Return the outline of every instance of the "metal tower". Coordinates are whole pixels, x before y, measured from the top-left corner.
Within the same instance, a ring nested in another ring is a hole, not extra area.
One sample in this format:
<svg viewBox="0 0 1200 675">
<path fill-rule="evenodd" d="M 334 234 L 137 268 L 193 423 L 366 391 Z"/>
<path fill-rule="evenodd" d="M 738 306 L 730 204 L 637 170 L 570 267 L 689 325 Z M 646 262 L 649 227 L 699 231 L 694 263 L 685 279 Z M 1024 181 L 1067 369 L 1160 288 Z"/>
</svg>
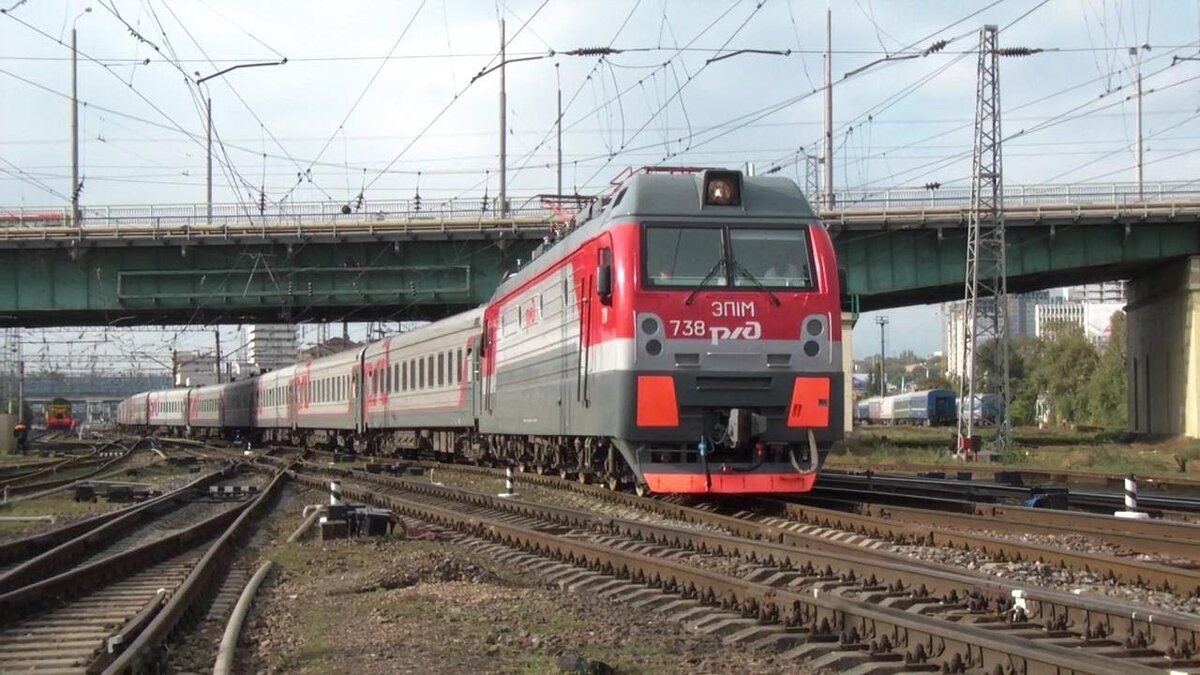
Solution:
<svg viewBox="0 0 1200 675">
<path fill-rule="evenodd" d="M 965 287 L 963 373 L 960 388 L 960 413 L 958 423 L 959 449 L 965 448 L 964 440 L 973 437 L 975 421 L 973 412 L 975 397 L 986 392 L 999 395 L 1001 410 L 997 412 L 995 448 L 998 452 L 1008 449 L 1011 443 L 1009 363 L 1009 334 L 1005 235 L 1002 189 L 1002 164 L 999 74 L 999 56 L 996 25 L 982 27 L 980 34 L 974 141 L 971 217 L 967 240 Z M 977 349 L 990 338 L 996 342 L 992 358 L 983 358 Z"/>
</svg>

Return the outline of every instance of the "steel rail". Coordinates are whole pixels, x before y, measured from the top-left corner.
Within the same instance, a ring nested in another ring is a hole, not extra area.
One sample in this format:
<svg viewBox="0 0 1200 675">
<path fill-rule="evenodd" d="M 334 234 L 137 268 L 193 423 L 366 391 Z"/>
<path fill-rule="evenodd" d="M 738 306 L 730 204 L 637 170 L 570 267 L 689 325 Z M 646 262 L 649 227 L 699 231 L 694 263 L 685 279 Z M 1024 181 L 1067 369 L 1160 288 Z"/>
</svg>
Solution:
<svg viewBox="0 0 1200 675">
<path fill-rule="evenodd" d="M 131 529 L 155 519 L 163 508 L 170 508 L 197 490 L 230 474 L 233 466 L 228 466 L 199 478 L 176 490 L 134 506 L 90 519 L 86 528 L 68 526 L 70 532 L 80 532 L 76 535 L 68 537 L 56 530 L 37 537 L 37 545 L 47 546 L 39 552 L 33 543 L 20 540 L 0 547 L 0 563 L 18 552 L 27 554 L 22 563 L 0 575 L 0 595 L 35 582 L 65 572 L 92 553 L 127 535 Z"/>
<path fill-rule="evenodd" d="M 840 649 L 867 650 L 873 657 L 896 652 L 911 666 L 923 661 L 928 665 L 960 663 L 985 672 L 997 666 L 1032 675 L 1043 673 L 1141 673 L 1162 672 L 1129 659 L 1116 659 L 1065 646 L 1036 641 L 1019 635 L 1020 624 L 1007 627 L 1019 634 L 1006 635 L 999 630 L 963 622 L 958 623 L 814 589 L 803 593 L 781 586 L 740 579 L 661 558 L 602 545 L 508 522 L 504 519 L 433 505 L 409 496 L 404 497 L 342 486 L 349 497 L 385 504 L 403 514 L 505 544 L 510 547 L 606 573 L 736 611 L 764 623 L 779 623 L 816 638 L 841 639 Z M 1112 652 L 1128 657 L 1134 655 L 1122 649 Z"/>
<path fill-rule="evenodd" d="M 793 566 L 804 574 L 834 575 L 833 570 L 843 570 L 842 575 L 887 584 L 893 589 L 907 589 L 918 598 L 937 598 L 952 604 L 969 598 L 973 608 L 1003 611 L 1016 601 L 1024 605 L 1026 611 L 1049 627 L 1060 630 L 1073 626 L 1093 637 L 1116 637 L 1138 646 L 1158 644 L 1165 653 L 1194 654 L 1200 641 L 1200 620 L 1192 616 L 1070 594 L 963 572 L 959 569 L 923 562 L 898 554 L 863 547 L 853 542 L 828 539 L 753 520 L 597 489 L 597 496 L 684 522 L 718 528 L 720 532 L 666 526 L 605 516 L 592 512 L 502 499 L 465 490 L 311 465 L 310 470 L 386 489 L 396 489 L 443 498 L 450 496 L 471 505 L 501 510 L 527 518 L 537 518 L 576 528 L 597 528 L 660 544 L 739 555 L 749 559 Z M 589 493 L 588 487 L 545 476 L 522 476 L 526 482 Z"/>
<path fill-rule="evenodd" d="M 1047 469 L 1015 466 L 980 464 L 945 465 L 903 462 L 887 465 L 881 470 L 870 469 L 874 475 L 898 475 L 911 477 L 921 473 L 937 472 L 945 474 L 965 473 L 995 476 L 999 474 L 1019 476 L 1022 481 L 1038 481 L 1032 486 L 1051 486 L 1066 484 L 1100 484 L 1110 487 L 1118 488 L 1123 486 L 1127 473 L 1095 472 L 1067 469 Z M 1159 472 L 1137 474 L 1140 487 L 1147 490 L 1200 489 L 1200 478 L 1193 478 L 1183 475 Z M 823 467 L 823 475 L 862 475 L 868 468 L 849 465 L 827 466 Z M 930 441 L 919 444 L 924 447 L 944 447 L 946 443 Z"/>
<path fill-rule="evenodd" d="M 203 556 L 161 609 L 114 660 L 104 670 L 105 675 L 114 675 L 118 673 L 138 673 L 150 670 L 157 658 L 157 651 L 187 619 L 188 615 L 201 609 L 204 599 L 218 590 L 219 580 L 237 555 L 237 544 L 250 530 L 253 520 L 271 507 L 288 476 L 285 472 L 279 472 L 259 495 L 242 507 L 234 520 L 207 549 Z"/>
<path fill-rule="evenodd" d="M 0 502 L 0 508 L 17 501 L 36 499 L 53 493 L 99 474 L 106 470 L 111 466 L 127 459 L 145 439 L 142 439 L 127 447 L 121 455 L 103 461 L 94 469 L 79 475 L 33 483 L 29 483 L 15 486 L 7 486 L 11 495 L 18 495 L 5 502 Z M 120 441 L 113 441 L 105 445 L 117 445 Z"/>
<path fill-rule="evenodd" d="M 872 474 L 823 474 L 812 494 L 817 495 L 842 490 L 866 497 L 920 499 L 923 494 L 941 498 L 977 501 L 984 498 L 1019 500 L 1024 501 L 1031 496 L 1030 487 L 971 481 L 959 481 L 954 479 Z M 1139 508 L 1154 511 L 1200 512 L 1200 499 L 1148 495 L 1138 497 Z M 1123 506 L 1124 494 L 1087 492 L 1075 490 L 1068 492 L 1068 503 L 1119 511 Z"/>
<path fill-rule="evenodd" d="M 1021 534 L 1035 533 L 1064 536 L 1077 534 L 1108 542 L 1135 553 L 1153 553 L 1181 557 L 1200 562 L 1200 524 L 1152 519 L 1133 521 L 1105 515 L 1023 507 L 976 504 L 970 513 L 875 504 L 846 500 L 837 504 L 838 508 L 821 510 L 823 520 L 834 520 L 839 512 L 847 514 L 847 521 L 854 520 L 853 529 L 890 521 Z M 814 509 L 821 508 L 784 500 L 764 498 L 757 501 L 762 505 L 775 507 L 786 516 L 802 518 L 807 515 L 796 511 L 805 508 Z"/>
</svg>

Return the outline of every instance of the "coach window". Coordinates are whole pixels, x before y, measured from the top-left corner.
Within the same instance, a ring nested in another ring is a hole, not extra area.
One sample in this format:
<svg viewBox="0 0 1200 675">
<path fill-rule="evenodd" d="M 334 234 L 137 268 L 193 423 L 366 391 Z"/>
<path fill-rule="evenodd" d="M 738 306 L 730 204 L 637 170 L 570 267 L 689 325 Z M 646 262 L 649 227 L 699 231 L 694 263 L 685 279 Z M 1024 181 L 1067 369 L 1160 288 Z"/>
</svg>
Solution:
<svg viewBox="0 0 1200 675">
<path fill-rule="evenodd" d="M 406 392 L 408 389 L 408 372 L 407 363 L 402 363 L 399 365 L 400 371 L 400 383 L 402 392 Z"/>
<path fill-rule="evenodd" d="M 457 352 L 456 369 L 456 382 L 461 382 L 462 378 L 463 366 L 463 352 L 462 348 L 458 348 Z"/>
<path fill-rule="evenodd" d="M 434 357 L 431 353 L 426 359 L 426 365 L 428 373 L 428 383 L 430 388 L 435 387 L 435 373 L 434 366 L 435 362 Z"/>
<path fill-rule="evenodd" d="M 444 376 L 445 362 L 444 353 L 437 353 L 437 384 L 439 387 L 444 386 Z"/>
<path fill-rule="evenodd" d="M 384 386 L 384 393 L 390 393 L 392 390 L 392 371 L 390 367 L 385 367 Z"/>
<path fill-rule="evenodd" d="M 417 361 L 417 367 L 419 379 L 419 389 L 423 390 L 425 387 L 425 374 L 424 359 L 422 358 Z"/>
</svg>

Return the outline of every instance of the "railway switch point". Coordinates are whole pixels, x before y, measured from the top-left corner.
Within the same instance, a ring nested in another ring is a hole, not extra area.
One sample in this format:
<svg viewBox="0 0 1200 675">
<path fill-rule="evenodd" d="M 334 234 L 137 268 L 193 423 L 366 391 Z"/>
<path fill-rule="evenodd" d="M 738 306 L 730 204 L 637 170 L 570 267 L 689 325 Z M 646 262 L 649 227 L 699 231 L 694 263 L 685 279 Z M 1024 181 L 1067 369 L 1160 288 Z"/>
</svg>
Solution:
<svg viewBox="0 0 1200 675">
<path fill-rule="evenodd" d="M 1149 513 L 1137 511 L 1137 476 L 1131 473 L 1126 476 L 1124 483 L 1125 493 L 1125 510 L 1115 512 L 1114 516 L 1118 518 L 1129 519 L 1149 519 Z"/>
<path fill-rule="evenodd" d="M 506 483 L 505 492 L 498 494 L 498 497 L 510 498 L 518 496 L 515 490 L 515 484 L 514 473 L 512 467 L 508 467 L 506 470 Z"/>
</svg>

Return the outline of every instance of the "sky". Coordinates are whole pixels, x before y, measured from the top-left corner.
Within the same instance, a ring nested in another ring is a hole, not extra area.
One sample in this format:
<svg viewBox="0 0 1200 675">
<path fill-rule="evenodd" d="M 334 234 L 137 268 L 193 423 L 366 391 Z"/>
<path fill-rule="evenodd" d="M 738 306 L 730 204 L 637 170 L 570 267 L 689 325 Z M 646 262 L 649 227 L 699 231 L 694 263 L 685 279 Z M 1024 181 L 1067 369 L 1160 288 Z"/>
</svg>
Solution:
<svg viewBox="0 0 1200 675">
<path fill-rule="evenodd" d="M 1005 184 L 1027 184 L 1131 181 L 1134 177 L 1135 103 L 1130 99 L 1137 59 L 1144 76 L 1145 181 L 1195 181 L 1200 172 L 1200 60 L 1200 13 L 1198 0 L 543 0 L 355 2 L 166 0 L 0 0 L 0 211 L 64 207 L 70 195 L 70 34 L 77 30 L 81 200 L 85 206 L 203 202 L 205 194 L 205 99 L 210 99 L 215 132 L 214 201 L 280 210 L 305 201 L 352 205 L 420 196 L 425 200 L 494 198 L 499 190 L 499 72 L 481 73 L 499 62 L 499 19 L 506 23 L 508 192 L 514 203 L 555 188 L 555 101 L 563 91 L 563 191 L 596 194 L 627 167 L 666 164 L 775 168 L 803 185 L 808 157 L 820 154 L 825 9 L 833 15 L 834 188 L 881 194 L 889 188 L 937 182 L 948 188 L 969 186 L 979 27 L 999 25 L 1001 46 L 1043 49 L 1038 54 L 1001 60 Z M 889 309 L 889 349 L 932 352 L 942 347 L 935 307 Z M 873 315 L 864 315 L 855 334 L 855 356 L 877 352 L 878 332 Z M 181 347 L 211 343 L 211 328 L 166 330 Z M 197 86 L 196 80 L 237 65 L 279 62 L 286 64 L 234 69 Z"/>
</svg>

